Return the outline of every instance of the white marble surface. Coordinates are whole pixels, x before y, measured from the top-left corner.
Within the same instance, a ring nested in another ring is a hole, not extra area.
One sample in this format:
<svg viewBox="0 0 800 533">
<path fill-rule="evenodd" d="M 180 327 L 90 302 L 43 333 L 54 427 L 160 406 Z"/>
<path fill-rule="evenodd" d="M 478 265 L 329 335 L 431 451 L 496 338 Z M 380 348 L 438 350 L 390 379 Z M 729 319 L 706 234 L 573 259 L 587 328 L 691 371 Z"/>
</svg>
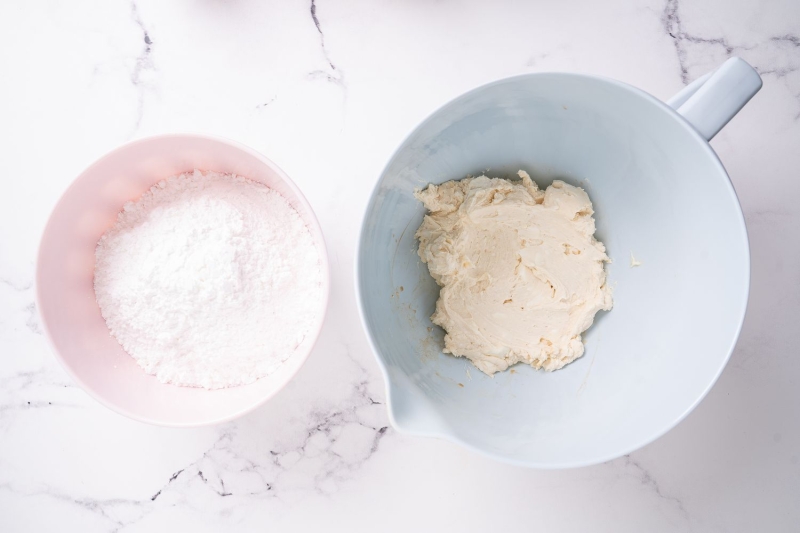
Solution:
<svg viewBox="0 0 800 533">
<path fill-rule="evenodd" d="M 0 5 L 0 133 L 3 170 L 0 198 L 0 531 L 386 531 L 798 531 L 800 523 L 800 365 L 796 347 L 800 300 L 800 3 L 794 0 L 636 0 L 537 2 L 374 0 L 171 0 L 48 2 L 38 0 Z M 731 54 L 741 55 L 763 74 L 764 88 L 712 143 L 730 172 L 746 214 L 753 255 L 752 297 L 741 340 L 722 378 L 699 408 L 674 430 L 648 447 L 608 464 L 568 471 L 533 471 L 497 464 L 445 442 L 403 436 L 387 427 L 383 383 L 359 325 L 353 293 L 353 254 L 359 219 L 371 187 L 394 147 L 424 116 L 449 99 L 482 82 L 517 73 L 546 70 L 573 70 L 619 78 L 665 99 Z M 173 131 L 205 132 L 230 137 L 261 150 L 285 169 L 303 189 L 325 228 L 332 262 L 332 304 L 320 343 L 297 378 L 272 402 L 241 420 L 214 428 L 179 430 L 143 426 L 106 410 L 77 388 L 59 367 L 43 339 L 34 304 L 32 276 L 38 239 L 50 209 L 74 176 L 101 154 L 134 137 Z"/>
</svg>

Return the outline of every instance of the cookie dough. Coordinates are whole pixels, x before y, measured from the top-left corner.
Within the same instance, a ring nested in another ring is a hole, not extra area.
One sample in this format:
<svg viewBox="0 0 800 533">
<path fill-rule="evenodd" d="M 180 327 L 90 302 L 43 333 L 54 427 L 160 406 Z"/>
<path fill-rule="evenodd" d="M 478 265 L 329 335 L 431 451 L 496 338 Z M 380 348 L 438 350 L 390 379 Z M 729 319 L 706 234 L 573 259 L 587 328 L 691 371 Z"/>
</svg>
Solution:
<svg viewBox="0 0 800 533">
<path fill-rule="evenodd" d="M 527 173 L 520 170 L 521 182 L 483 176 L 452 181 L 415 191 L 415 195 L 429 211 L 416 233 L 419 243 L 418 254 L 441 289 L 432 321 L 446 331 L 444 352 L 467 358 L 480 370 L 490 375 L 520 361 L 550 371 L 559 369 L 582 355 L 584 351 L 581 335 L 593 322 L 596 312 L 612 308 L 611 288 L 606 284 L 604 264 L 609 261 L 604 244 L 594 239 L 595 225 L 592 204 L 585 190 L 556 180 L 544 191 L 540 190 Z"/>
</svg>

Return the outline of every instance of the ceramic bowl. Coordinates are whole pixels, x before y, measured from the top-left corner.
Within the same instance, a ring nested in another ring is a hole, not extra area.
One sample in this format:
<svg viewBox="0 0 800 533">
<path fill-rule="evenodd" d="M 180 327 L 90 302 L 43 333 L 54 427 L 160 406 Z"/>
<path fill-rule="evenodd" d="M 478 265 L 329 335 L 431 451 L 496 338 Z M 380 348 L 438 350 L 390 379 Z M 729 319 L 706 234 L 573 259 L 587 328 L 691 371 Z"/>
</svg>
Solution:
<svg viewBox="0 0 800 533">
<path fill-rule="evenodd" d="M 366 210 L 356 259 L 358 300 L 365 328 L 384 375 L 392 424 L 403 432 L 444 438 L 503 461 L 532 467 L 555 468 L 589 465 L 622 456 L 657 438 L 683 419 L 709 391 L 723 369 L 737 340 L 748 300 L 749 256 L 746 228 L 736 194 L 721 163 L 707 142 L 762 85 L 756 73 L 738 58 L 684 90 L 668 105 L 624 83 L 595 77 L 562 73 L 532 74 L 502 80 L 471 91 L 438 110 L 409 135 L 391 159 L 378 182 Z M 613 262 L 606 267 L 614 298 L 614 310 L 599 313 L 585 336 L 585 356 L 552 374 L 519 364 L 490 378 L 464 359 L 442 354 L 443 331 L 430 322 L 439 289 L 418 257 L 415 236 L 425 211 L 413 195 L 415 188 L 471 175 L 512 176 L 523 168 L 544 188 L 555 178 L 585 188 L 594 203 L 598 238 L 605 243 Z M 632 269 L 631 254 L 643 264 Z"/>
<path fill-rule="evenodd" d="M 37 304 L 46 333 L 57 357 L 72 377 L 92 396 L 106 406 L 133 419 L 165 426 L 195 426 L 219 423 L 247 413 L 272 397 L 295 375 L 309 355 L 321 329 L 327 304 L 329 280 L 327 255 L 322 232 L 311 207 L 295 184 L 273 163 L 255 151 L 231 141 L 195 135 L 166 135 L 143 139 L 125 145 L 104 156 L 78 176 L 58 202 L 46 226 L 39 249 L 36 278 Z M 324 298 L 317 310 L 316 327 L 293 355 L 274 373 L 247 385 L 217 390 L 183 387 L 162 383 L 142 370 L 110 334 L 95 300 L 93 281 L 96 242 L 113 223 L 124 203 L 135 199 L 161 179 L 194 169 L 238 174 L 260 182 L 279 192 L 294 206 L 306 223 L 316 243 L 321 260 Z"/>
</svg>

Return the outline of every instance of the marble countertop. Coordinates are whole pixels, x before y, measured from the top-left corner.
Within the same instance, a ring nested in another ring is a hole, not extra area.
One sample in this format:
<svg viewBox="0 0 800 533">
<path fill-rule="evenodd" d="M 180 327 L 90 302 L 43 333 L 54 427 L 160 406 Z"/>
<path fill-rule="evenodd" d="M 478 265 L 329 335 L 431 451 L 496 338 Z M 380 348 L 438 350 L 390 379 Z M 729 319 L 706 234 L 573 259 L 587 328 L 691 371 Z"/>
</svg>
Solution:
<svg viewBox="0 0 800 533">
<path fill-rule="evenodd" d="M 0 531 L 158 532 L 163 531 L 633 531 L 796 531 L 800 522 L 800 364 L 795 343 L 800 303 L 800 2 L 789 0 L 638 0 L 527 2 L 385 0 L 305 1 L 210 0 L 45 2 L 5 2 L 0 9 L 1 48 L 0 129 L 4 174 L 0 199 Z M 742 56 L 762 73 L 764 88 L 712 142 L 731 175 L 745 212 L 752 248 L 752 294 L 741 340 L 724 374 L 703 403 L 679 426 L 644 449 L 603 465 L 565 471 L 534 471 L 496 463 L 446 442 L 401 435 L 390 428 L 384 404 L 384 384 L 358 321 L 353 286 L 353 257 L 360 216 L 381 168 L 404 135 L 436 107 L 478 84 L 513 74 L 546 70 L 586 72 L 621 79 L 664 99 L 732 54 Z M 318 346 L 296 379 L 274 400 L 240 420 L 217 427 L 179 430 L 153 427 L 118 416 L 89 398 L 60 368 L 44 340 L 34 303 L 33 270 L 38 240 L 51 207 L 73 178 L 92 161 L 126 140 L 176 130 L 230 137 L 263 151 L 302 187 L 327 233 L 333 280 L 330 312 Z"/>
</svg>

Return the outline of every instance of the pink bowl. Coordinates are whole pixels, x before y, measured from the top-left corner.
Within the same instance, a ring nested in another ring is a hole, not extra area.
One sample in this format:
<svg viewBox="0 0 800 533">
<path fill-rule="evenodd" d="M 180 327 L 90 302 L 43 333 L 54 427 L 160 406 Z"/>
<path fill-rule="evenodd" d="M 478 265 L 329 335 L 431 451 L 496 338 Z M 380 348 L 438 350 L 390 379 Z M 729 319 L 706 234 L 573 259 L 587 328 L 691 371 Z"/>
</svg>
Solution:
<svg viewBox="0 0 800 533">
<path fill-rule="evenodd" d="M 165 426 L 196 426 L 220 423 L 242 415 L 254 409 L 276 394 L 296 374 L 311 352 L 323 324 L 329 289 L 329 277 L 327 255 L 322 231 L 310 205 L 296 186 L 276 165 L 252 149 L 227 140 L 194 135 L 177 134 L 152 137 L 129 143 L 107 154 L 83 172 L 65 192 L 50 217 L 41 240 L 37 263 L 36 288 L 37 305 L 48 337 L 58 358 L 70 374 L 87 392 L 104 405 L 133 419 Z M 110 334 L 95 299 L 93 280 L 96 244 L 101 235 L 111 226 L 124 203 L 137 198 L 158 180 L 195 169 L 238 174 L 260 182 L 281 193 L 295 208 L 306 222 L 320 252 L 324 297 L 318 310 L 316 327 L 292 357 L 274 373 L 248 385 L 218 390 L 182 387 L 161 383 L 154 377 L 145 373 Z"/>
</svg>

